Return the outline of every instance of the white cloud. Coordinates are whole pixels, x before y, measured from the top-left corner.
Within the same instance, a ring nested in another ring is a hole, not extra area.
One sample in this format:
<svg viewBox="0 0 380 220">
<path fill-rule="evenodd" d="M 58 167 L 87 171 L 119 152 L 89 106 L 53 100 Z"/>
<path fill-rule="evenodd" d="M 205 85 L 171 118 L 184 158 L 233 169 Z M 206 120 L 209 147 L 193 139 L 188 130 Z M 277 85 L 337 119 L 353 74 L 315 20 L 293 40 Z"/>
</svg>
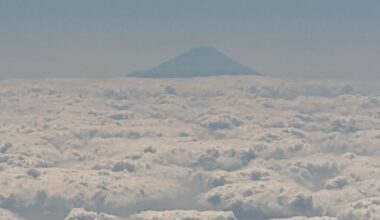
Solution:
<svg viewBox="0 0 380 220">
<path fill-rule="evenodd" d="M 134 215 L 129 218 L 132 220 L 184 220 L 188 219 L 197 220 L 234 220 L 236 219 L 233 213 L 232 212 L 212 211 L 205 211 L 201 212 L 193 210 L 172 210 L 170 211 L 147 211 L 140 213 Z"/>
<path fill-rule="evenodd" d="M 260 220 L 267 220 L 271 218 L 316 219 L 336 218 L 354 220 L 363 219 L 365 215 L 377 220 L 380 168 L 379 160 L 380 128 L 380 93 L 375 82 L 352 83 L 328 81 L 288 81 L 259 77 L 216 77 L 172 80 L 116 79 L 92 80 L 72 80 L 68 79 L 36 81 L 0 81 L 0 207 L 4 213 L 33 220 L 42 220 L 56 218 L 63 219 L 68 215 L 98 216 L 102 212 L 126 218 L 132 215 L 147 218 L 178 215 L 204 219 L 220 215 L 227 219 L 249 219 L 253 216 Z"/>
<path fill-rule="evenodd" d="M 74 208 L 76 209 L 72 209 L 69 214 L 65 217 L 65 220 L 115 220 L 120 219 L 115 216 L 110 215 L 103 213 L 99 213 L 88 211 L 82 208 Z"/>
<path fill-rule="evenodd" d="M 14 215 L 14 214 L 9 211 L 5 209 L 0 208 L 0 220 L 20 220 L 22 219 L 18 217 Z"/>
</svg>

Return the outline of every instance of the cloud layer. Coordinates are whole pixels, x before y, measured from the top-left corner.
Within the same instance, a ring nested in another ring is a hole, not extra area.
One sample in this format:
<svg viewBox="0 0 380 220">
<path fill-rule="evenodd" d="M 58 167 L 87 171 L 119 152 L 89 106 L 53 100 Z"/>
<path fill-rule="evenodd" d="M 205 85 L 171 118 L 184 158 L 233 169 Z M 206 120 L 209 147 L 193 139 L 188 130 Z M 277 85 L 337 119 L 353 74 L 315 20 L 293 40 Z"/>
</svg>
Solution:
<svg viewBox="0 0 380 220">
<path fill-rule="evenodd" d="M 367 219 L 372 220 L 379 219 L 380 171 L 380 97 L 379 82 L 289 81 L 259 77 L 215 77 L 171 80 L 127 79 L 88 80 L 68 79 L 35 81 L 21 80 L 0 81 L 0 212 L 3 219 L 29 219 L 33 220 L 56 219 L 78 220 L 85 219 L 229 219 L 255 219 L 259 220 L 280 219 L 343 219 L 348 220 Z"/>
</svg>

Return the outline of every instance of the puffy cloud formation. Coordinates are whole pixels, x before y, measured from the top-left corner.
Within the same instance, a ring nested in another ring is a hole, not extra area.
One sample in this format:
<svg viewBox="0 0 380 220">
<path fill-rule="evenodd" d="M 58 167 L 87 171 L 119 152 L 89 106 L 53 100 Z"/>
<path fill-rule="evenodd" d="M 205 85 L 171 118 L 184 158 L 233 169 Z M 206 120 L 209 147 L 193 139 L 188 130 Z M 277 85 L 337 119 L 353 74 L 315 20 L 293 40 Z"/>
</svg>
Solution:
<svg viewBox="0 0 380 220">
<path fill-rule="evenodd" d="M 4 209 L 0 208 L 0 220 L 21 220 L 21 218 L 19 218 L 9 211 Z"/>
<path fill-rule="evenodd" d="M 39 81 L 17 80 L 0 81 L 0 217 L 7 219 L 24 219 L 28 220 L 133 218 L 142 219 L 234 219 L 240 220 L 299 219 L 342 219 L 346 220 L 379 219 L 380 171 L 380 97 L 379 82 L 293 81 L 280 80 L 262 77 L 247 77 L 241 76 L 162 80 L 129 78 L 100 80 L 54 79 Z"/>
<path fill-rule="evenodd" d="M 66 216 L 65 220 L 116 220 L 118 219 L 114 216 L 103 213 L 97 214 L 99 213 L 93 212 L 89 212 L 82 208 L 75 208 L 73 209 L 72 209 L 68 215 L 69 216 Z"/>
<path fill-rule="evenodd" d="M 342 214 L 341 213 L 343 219 L 366 219 L 371 220 L 380 219 L 380 197 L 369 197 L 371 198 L 367 198 L 356 201 L 348 205 L 343 209 Z"/>
<path fill-rule="evenodd" d="M 231 211 L 227 212 L 217 211 L 205 211 L 201 212 L 192 210 L 184 211 L 186 210 L 174 210 L 170 211 L 147 211 L 140 213 L 134 215 L 130 217 L 130 220 L 189 220 L 187 219 L 196 220 L 236 220 L 235 216 L 234 215 Z"/>
</svg>

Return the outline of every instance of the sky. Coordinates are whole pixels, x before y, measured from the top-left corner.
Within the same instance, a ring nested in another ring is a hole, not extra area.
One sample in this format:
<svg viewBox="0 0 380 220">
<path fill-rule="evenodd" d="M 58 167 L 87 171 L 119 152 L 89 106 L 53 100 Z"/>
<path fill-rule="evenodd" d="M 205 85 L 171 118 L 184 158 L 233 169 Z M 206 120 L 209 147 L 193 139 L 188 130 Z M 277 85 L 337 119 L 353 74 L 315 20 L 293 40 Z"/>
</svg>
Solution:
<svg viewBox="0 0 380 220">
<path fill-rule="evenodd" d="M 214 47 L 239 62 L 269 76 L 291 78 L 299 78 L 380 79 L 380 1 L 376 0 L 215 0 L 111 0 L 107 1 L 101 0 L 0 0 L 0 79 L 9 78 L 37 78 L 70 76 L 93 77 L 122 76 L 136 70 L 149 69 L 194 47 L 205 46 Z"/>
</svg>

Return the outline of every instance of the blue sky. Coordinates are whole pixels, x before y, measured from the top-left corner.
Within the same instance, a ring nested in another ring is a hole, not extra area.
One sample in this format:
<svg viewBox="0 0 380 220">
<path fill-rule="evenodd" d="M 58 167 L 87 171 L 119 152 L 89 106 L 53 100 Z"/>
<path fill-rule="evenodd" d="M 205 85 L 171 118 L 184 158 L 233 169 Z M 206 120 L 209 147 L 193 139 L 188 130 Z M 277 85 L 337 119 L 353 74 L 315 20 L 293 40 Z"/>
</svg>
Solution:
<svg viewBox="0 0 380 220">
<path fill-rule="evenodd" d="M 0 78 L 19 77 L 74 76 L 107 76 L 124 75 L 130 71 L 150 68 L 193 47 L 202 46 L 212 46 L 236 60 L 265 74 L 273 76 L 297 78 L 341 78 L 345 79 L 380 78 L 380 1 L 376 0 L 206 0 L 137 0 L 133 1 L 123 0 L 0 0 Z"/>
</svg>

